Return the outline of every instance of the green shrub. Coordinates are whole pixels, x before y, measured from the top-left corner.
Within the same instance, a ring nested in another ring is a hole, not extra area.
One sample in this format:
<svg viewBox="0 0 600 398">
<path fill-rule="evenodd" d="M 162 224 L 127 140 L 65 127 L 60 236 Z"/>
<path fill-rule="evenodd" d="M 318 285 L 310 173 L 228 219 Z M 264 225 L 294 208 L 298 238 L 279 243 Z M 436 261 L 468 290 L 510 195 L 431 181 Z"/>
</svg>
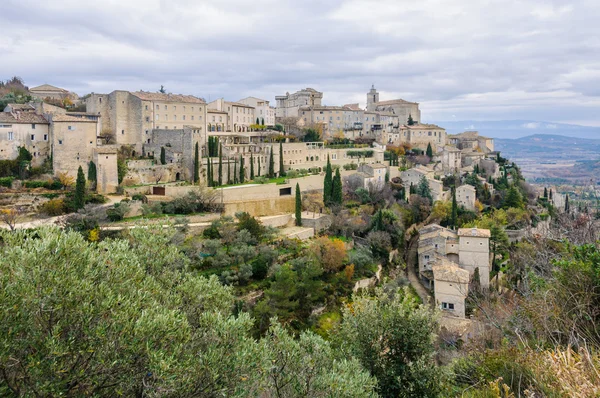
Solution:
<svg viewBox="0 0 600 398">
<path fill-rule="evenodd" d="M 299 172 L 294 170 L 288 170 L 286 173 L 286 177 L 291 178 L 297 178 L 299 176 Z"/>
<path fill-rule="evenodd" d="M 61 215 L 65 213 L 65 204 L 63 199 L 52 199 L 47 202 L 41 205 L 39 210 L 43 213 L 49 216 L 57 216 Z"/>
<path fill-rule="evenodd" d="M 13 180 L 16 179 L 13 177 L 1 177 L 0 180 L 0 186 L 10 188 Z"/>
<path fill-rule="evenodd" d="M 347 164 L 343 165 L 343 168 L 346 170 L 357 170 L 358 166 L 358 165 L 354 163 L 349 163 L 351 164 Z"/>
<path fill-rule="evenodd" d="M 129 210 L 129 206 L 125 203 L 121 202 L 122 203 L 115 203 L 114 207 L 109 209 L 108 209 L 106 213 L 109 220 L 113 222 L 123 220 L 123 219 L 125 215 Z"/>
<path fill-rule="evenodd" d="M 135 201 L 140 201 L 143 203 L 148 203 L 148 198 L 143 194 L 134 194 L 131 199 Z"/>
</svg>

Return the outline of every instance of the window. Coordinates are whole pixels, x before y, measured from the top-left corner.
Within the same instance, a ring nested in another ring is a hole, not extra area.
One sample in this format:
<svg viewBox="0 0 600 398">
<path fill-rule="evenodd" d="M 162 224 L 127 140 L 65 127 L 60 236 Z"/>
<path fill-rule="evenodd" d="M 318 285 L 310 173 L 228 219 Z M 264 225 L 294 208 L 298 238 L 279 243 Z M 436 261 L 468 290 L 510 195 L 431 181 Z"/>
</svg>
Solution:
<svg viewBox="0 0 600 398">
<path fill-rule="evenodd" d="M 75 126 L 68 126 L 68 130 L 72 130 L 71 131 L 75 130 Z"/>
<path fill-rule="evenodd" d="M 45 133 L 43 137 L 45 138 L 43 138 L 45 142 L 46 141 L 48 140 L 48 135 L 46 134 Z"/>
<path fill-rule="evenodd" d="M 454 309 L 454 305 L 455 304 L 451 303 L 442 302 L 442 309 L 446 310 L 450 310 L 453 311 Z"/>
<path fill-rule="evenodd" d="M 149 122 L 150 121 L 150 117 L 148 116 L 145 117 L 146 122 Z"/>
<path fill-rule="evenodd" d="M 192 106 L 191 108 L 191 112 L 194 112 L 194 107 Z"/>
<path fill-rule="evenodd" d="M 63 143 L 63 141 L 62 140 L 58 140 L 59 145 L 62 145 Z"/>
<path fill-rule="evenodd" d="M 148 110 L 148 105 L 145 105 L 145 110 Z"/>
<path fill-rule="evenodd" d="M 11 141 L 14 139 L 14 134 L 11 130 L 11 132 L 8 132 L 8 140 Z"/>
<path fill-rule="evenodd" d="M 185 121 L 185 115 L 183 115 L 182 118 L 183 121 Z"/>
<path fill-rule="evenodd" d="M 164 104 L 164 109 L 167 110 L 168 109 L 166 104 L 165 106 Z"/>
<path fill-rule="evenodd" d="M 157 113 L 155 116 L 155 120 L 158 121 L 159 120 L 159 116 Z"/>
<path fill-rule="evenodd" d="M 145 130 L 145 134 L 147 135 L 148 134 L 148 130 Z"/>
<path fill-rule="evenodd" d="M 178 120 L 177 119 L 177 115 L 174 115 L 174 121 Z"/>
<path fill-rule="evenodd" d="M 31 134 L 31 141 L 34 141 L 35 139 L 35 135 L 33 134 Z"/>
<path fill-rule="evenodd" d="M 173 106 L 173 110 L 176 111 L 176 106 Z"/>
<path fill-rule="evenodd" d="M 124 130 L 122 130 L 122 135 L 124 135 Z"/>
<path fill-rule="evenodd" d="M 192 114 L 191 118 L 192 122 L 194 120 L 194 116 Z"/>
<path fill-rule="evenodd" d="M 103 102 L 102 101 L 102 98 L 99 98 L 99 103 Z"/>
<path fill-rule="evenodd" d="M 36 127 L 35 123 L 34 125 L 33 123 L 31 126 L 32 129 L 35 129 Z"/>
<path fill-rule="evenodd" d="M 159 105 L 156 105 L 156 110 L 159 110 Z"/>
</svg>

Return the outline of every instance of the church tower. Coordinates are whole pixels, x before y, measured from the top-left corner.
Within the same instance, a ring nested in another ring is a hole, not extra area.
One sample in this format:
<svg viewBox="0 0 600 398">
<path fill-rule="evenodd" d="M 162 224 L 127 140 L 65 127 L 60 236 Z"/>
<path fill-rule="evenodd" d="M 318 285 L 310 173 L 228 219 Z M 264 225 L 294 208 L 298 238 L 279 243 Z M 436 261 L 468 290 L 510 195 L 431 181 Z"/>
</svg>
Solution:
<svg viewBox="0 0 600 398">
<path fill-rule="evenodd" d="M 375 88 L 373 84 L 370 90 L 367 94 L 367 111 L 375 111 L 377 104 L 379 101 L 379 94 Z"/>
</svg>

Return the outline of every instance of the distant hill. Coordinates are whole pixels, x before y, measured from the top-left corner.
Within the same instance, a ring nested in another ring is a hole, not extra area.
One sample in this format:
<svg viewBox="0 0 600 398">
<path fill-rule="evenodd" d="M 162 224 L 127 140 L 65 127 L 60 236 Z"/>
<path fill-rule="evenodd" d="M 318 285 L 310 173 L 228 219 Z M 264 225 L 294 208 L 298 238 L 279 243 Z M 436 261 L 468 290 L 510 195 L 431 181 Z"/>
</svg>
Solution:
<svg viewBox="0 0 600 398">
<path fill-rule="evenodd" d="M 474 130 L 478 131 L 483 135 L 495 138 L 520 138 L 532 135 L 542 134 L 559 135 L 573 137 L 590 138 L 588 139 L 600 138 L 600 127 L 595 127 L 569 124 L 523 120 L 480 121 L 466 120 L 462 121 L 427 121 L 437 124 L 446 129 L 448 133 L 455 134 L 470 130 Z"/>
<path fill-rule="evenodd" d="M 500 151 L 509 156 L 515 156 L 521 158 L 534 154 L 548 157 L 548 160 L 552 160 L 551 156 L 567 157 L 579 160 L 593 158 L 600 158 L 600 135 L 597 135 L 598 139 L 594 139 L 545 134 L 536 134 L 516 139 L 511 139 L 495 138 L 495 149 Z"/>
</svg>

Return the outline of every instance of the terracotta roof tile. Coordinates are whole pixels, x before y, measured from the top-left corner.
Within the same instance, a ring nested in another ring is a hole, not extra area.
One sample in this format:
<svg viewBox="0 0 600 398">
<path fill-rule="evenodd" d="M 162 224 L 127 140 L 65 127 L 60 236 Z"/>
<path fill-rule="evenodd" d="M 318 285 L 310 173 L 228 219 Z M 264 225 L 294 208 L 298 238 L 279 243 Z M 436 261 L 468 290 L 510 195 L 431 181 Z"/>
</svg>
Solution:
<svg viewBox="0 0 600 398">
<path fill-rule="evenodd" d="M 142 100 L 153 101 L 173 102 L 190 103 L 195 103 L 202 104 L 206 103 L 204 99 L 200 98 L 190 95 L 177 94 L 163 93 L 155 93 L 149 92 L 139 91 L 137 92 L 131 92 L 132 95 Z"/>
<path fill-rule="evenodd" d="M 30 112 L 11 113 L 5 112 L 0 112 L 0 123 L 23 124 L 49 124 L 47 120 L 41 115 Z"/>
</svg>

